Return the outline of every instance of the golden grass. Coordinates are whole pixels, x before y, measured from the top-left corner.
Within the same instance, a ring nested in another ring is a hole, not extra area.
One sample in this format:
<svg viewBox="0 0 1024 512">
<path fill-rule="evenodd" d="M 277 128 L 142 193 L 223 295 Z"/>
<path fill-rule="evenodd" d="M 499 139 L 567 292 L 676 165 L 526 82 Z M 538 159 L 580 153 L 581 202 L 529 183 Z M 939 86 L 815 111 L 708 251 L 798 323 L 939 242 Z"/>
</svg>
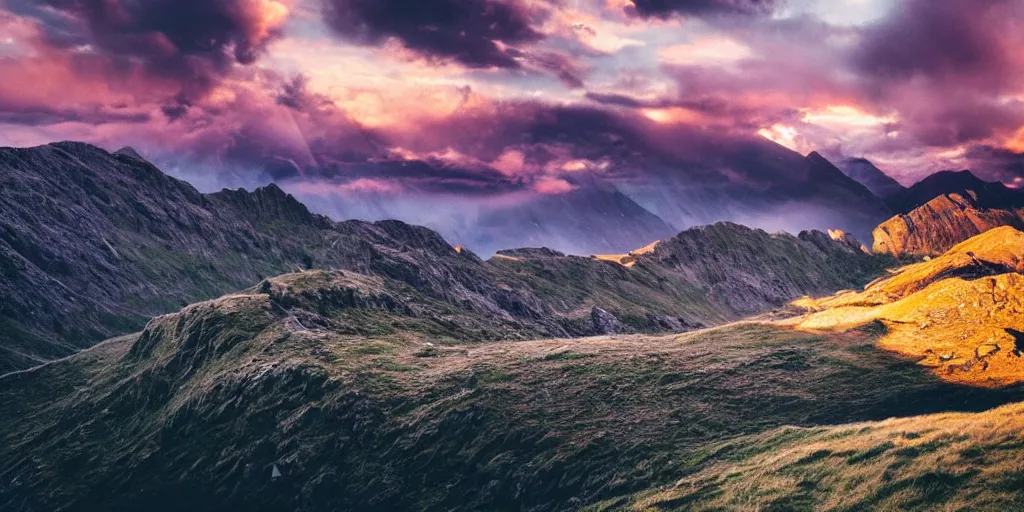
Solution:
<svg viewBox="0 0 1024 512">
<path fill-rule="evenodd" d="M 630 268 L 635 265 L 638 256 L 646 255 L 653 253 L 655 249 L 661 242 L 659 239 L 641 248 L 631 251 L 626 254 L 614 254 L 592 255 L 591 257 L 598 260 L 613 262 L 621 265 L 625 267 Z"/>
<path fill-rule="evenodd" d="M 679 480 L 674 486 L 599 505 L 592 510 L 624 509 L 638 511 L 671 510 L 844 510 L 1020 510 L 1024 502 L 1018 490 L 1024 481 L 1024 464 L 1020 455 L 1024 447 L 1024 404 L 1015 404 L 980 413 L 950 413 L 809 429 L 785 428 L 717 446 L 716 455 L 722 460 Z"/>
<path fill-rule="evenodd" d="M 1018 272 L 1024 269 L 1024 234 L 1010 227 L 1002 227 L 986 232 L 958 245 L 940 257 L 905 267 L 891 276 L 871 284 L 862 292 L 844 292 L 822 299 L 803 298 L 793 302 L 793 306 L 809 312 L 803 316 L 784 320 L 782 324 L 810 331 L 845 331 L 875 321 L 883 322 L 889 332 L 878 341 L 878 347 L 918 360 L 919 364 L 932 368 L 944 380 L 977 386 L 996 387 L 1024 382 L 1024 362 L 1018 349 L 1016 334 L 1024 330 L 1024 279 Z M 1005 272 L 987 276 L 983 274 Z"/>
</svg>

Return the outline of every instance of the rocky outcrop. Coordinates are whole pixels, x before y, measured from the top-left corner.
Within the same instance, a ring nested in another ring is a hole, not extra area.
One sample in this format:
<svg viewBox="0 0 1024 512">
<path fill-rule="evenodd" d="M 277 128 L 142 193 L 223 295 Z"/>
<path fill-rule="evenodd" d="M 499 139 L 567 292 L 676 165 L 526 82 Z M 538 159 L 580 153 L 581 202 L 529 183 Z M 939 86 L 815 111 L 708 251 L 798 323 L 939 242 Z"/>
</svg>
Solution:
<svg viewBox="0 0 1024 512">
<path fill-rule="evenodd" d="M 908 256 L 935 256 L 943 253 L 959 243 L 996 227 L 1005 226 L 1024 228 L 1024 209 L 1009 208 L 1003 209 L 984 207 L 977 194 L 972 191 L 962 194 L 945 194 L 906 214 L 896 216 L 882 224 L 874 232 L 873 250 L 878 253 L 889 254 L 897 257 Z"/>
<path fill-rule="evenodd" d="M 628 331 L 627 329 L 618 319 L 615 315 L 599 307 L 594 306 L 591 311 L 591 320 L 593 323 L 595 331 L 600 334 L 615 334 Z"/>
</svg>

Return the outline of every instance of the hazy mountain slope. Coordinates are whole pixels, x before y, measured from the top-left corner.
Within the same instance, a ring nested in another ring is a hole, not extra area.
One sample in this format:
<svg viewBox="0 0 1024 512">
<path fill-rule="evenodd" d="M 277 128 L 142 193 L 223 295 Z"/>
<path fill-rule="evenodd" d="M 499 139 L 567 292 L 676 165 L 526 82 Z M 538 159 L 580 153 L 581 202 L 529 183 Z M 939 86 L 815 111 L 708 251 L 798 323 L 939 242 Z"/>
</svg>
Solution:
<svg viewBox="0 0 1024 512">
<path fill-rule="evenodd" d="M 512 247 L 549 247 L 576 254 L 589 254 L 628 251 L 666 237 L 673 236 L 679 231 L 648 211 L 614 188 L 586 182 L 572 191 L 555 195 L 541 195 L 521 203 L 487 212 L 478 220 L 475 238 L 466 244 L 488 254 Z"/>
<path fill-rule="evenodd" d="M 0 379 L 0 508 L 60 510 L 196 509 L 301 510 L 573 510 L 598 500 L 671 481 L 677 474 L 698 469 L 716 444 L 731 436 L 756 434 L 783 425 L 815 425 L 948 410 L 978 410 L 1021 396 L 1019 392 L 964 388 L 942 383 L 911 363 L 871 348 L 875 335 L 869 331 L 832 335 L 807 334 L 765 325 L 736 325 L 677 336 L 629 336 L 441 346 L 437 342 L 453 331 L 422 321 L 424 311 L 442 312 L 445 305 L 384 279 L 347 272 L 312 271 L 273 279 L 249 291 L 193 306 L 152 321 L 141 334 L 114 340 L 63 361 Z M 494 322 L 489 316 L 457 312 L 459 322 Z M 274 464 L 284 476 L 272 481 Z"/>
<path fill-rule="evenodd" d="M 837 167 L 848 176 L 866 187 L 874 194 L 884 200 L 907 189 L 885 173 L 868 160 L 863 158 L 847 158 L 836 163 Z"/>
<path fill-rule="evenodd" d="M 205 196 L 127 151 L 111 154 L 86 144 L 60 143 L 37 148 L 0 150 L 0 269 L 6 277 L 0 284 L 4 299 L 0 306 L 0 373 L 66 355 L 106 337 L 137 330 L 148 317 L 171 311 L 186 303 L 250 286 L 264 277 L 300 268 L 341 268 L 393 279 L 461 309 L 514 319 L 516 327 L 505 333 L 478 332 L 478 339 L 584 335 L 605 332 L 608 326 L 595 324 L 594 318 L 618 317 L 627 330 L 661 330 L 721 322 L 748 311 L 702 292 L 713 284 L 668 268 L 647 264 L 628 269 L 612 263 L 576 257 L 502 259 L 486 263 L 468 251 L 457 250 L 431 230 L 394 221 L 337 223 L 312 213 L 274 185 L 251 192 L 229 190 Z M 863 272 L 828 274 L 790 288 L 787 292 L 809 293 L 861 285 L 885 263 L 836 242 L 828 249 Z M 812 245 L 793 246 L 797 259 L 827 257 Z M 775 294 L 760 304 L 762 308 L 780 304 L 793 296 Z M 788 266 L 788 260 L 774 260 L 765 264 Z M 740 283 L 734 293 L 746 293 Z"/>
<path fill-rule="evenodd" d="M 1024 230 L 1024 208 L 1008 208 L 1002 209 L 984 206 L 974 191 L 969 191 L 962 194 L 946 194 L 936 198 L 906 214 L 899 215 L 879 225 L 873 233 L 875 252 L 895 255 L 932 256 L 940 254 L 957 244 L 979 234 L 999 226 L 1009 226 Z"/>
<path fill-rule="evenodd" d="M 663 223 L 672 226 L 668 234 L 690 227 L 728 221 L 771 231 L 789 231 L 841 229 L 867 241 L 873 228 L 892 215 L 886 204 L 819 155 L 804 156 L 761 137 L 723 139 L 697 131 L 652 144 L 637 137 L 620 137 L 597 125 L 581 124 L 573 127 L 588 133 L 574 142 L 574 157 L 583 159 L 548 177 L 560 185 L 540 195 L 544 182 L 528 177 L 503 189 L 480 183 L 465 195 L 442 194 L 418 188 L 415 180 L 407 187 L 345 191 L 335 196 L 329 188 L 304 187 L 300 178 L 281 183 L 316 211 L 338 218 L 382 219 L 393 218 L 428 226 L 443 234 L 447 240 L 486 255 L 508 247 L 543 246 L 575 254 L 624 252 L 665 236 Z M 482 169 L 460 169 L 459 164 L 436 162 L 412 162 L 404 160 L 353 164 L 352 175 L 391 177 L 453 173 L 468 182 Z M 554 127 L 545 137 L 562 137 Z"/>
<path fill-rule="evenodd" d="M 891 215 L 889 208 L 865 187 L 847 176 L 827 160 L 816 153 L 804 156 L 767 141 L 759 142 L 718 154 L 722 148 L 708 149 L 713 153 L 699 158 L 689 167 L 681 167 L 654 174 L 644 182 L 623 184 L 619 187 L 640 205 L 678 228 L 724 221 L 730 221 L 771 231 L 788 231 L 842 229 L 865 241 L 874 227 Z M 658 166 L 657 162 L 636 164 Z"/>
<path fill-rule="evenodd" d="M 940 196 L 948 194 L 957 194 L 965 197 L 972 191 L 979 207 L 1003 209 L 1024 207 L 1024 192 L 1012 189 L 1000 182 L 985 182 L 969 171 L 958 171 L 943 171 L 930 175 L 902 192 L 887 198 L 887 202 L 895 213 L 908 213 L 917 208 Z"/>
</svg>

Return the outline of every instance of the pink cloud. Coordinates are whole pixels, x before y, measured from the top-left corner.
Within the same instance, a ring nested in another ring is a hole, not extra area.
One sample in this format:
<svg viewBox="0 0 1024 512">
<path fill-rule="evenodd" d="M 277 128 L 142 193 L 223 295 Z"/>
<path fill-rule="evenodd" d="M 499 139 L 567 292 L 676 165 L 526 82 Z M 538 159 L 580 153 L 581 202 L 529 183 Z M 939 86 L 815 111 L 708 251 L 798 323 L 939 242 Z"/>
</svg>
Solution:
<svg viewBox="0 0 1024 512">
<path fill-rule="evenodd" d="M 550 195 L 556 195 L 571 192 L 578 187 L 563 179 L 557 178 L 548 178 L 550 177 L 537 180 L 533 185 L 533 190 L 541 194 Z"/>
</svg>

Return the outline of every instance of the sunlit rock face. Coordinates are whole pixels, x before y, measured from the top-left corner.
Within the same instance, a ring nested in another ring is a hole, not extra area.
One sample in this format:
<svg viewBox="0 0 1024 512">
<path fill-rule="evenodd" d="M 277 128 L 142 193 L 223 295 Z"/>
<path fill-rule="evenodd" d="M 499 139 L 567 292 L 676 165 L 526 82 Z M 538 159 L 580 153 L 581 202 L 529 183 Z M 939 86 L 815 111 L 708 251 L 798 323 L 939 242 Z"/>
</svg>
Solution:
<svg viewBox="0 0 1024 512">
<path fill-rule="evenodd" d="M 907 214 L 899 215 L 881 224 L 873 233 L 874 241 L 873 248 L 875 252 L 901 256 L 932 256 L 940 254 L 961 242 L 996 227 L 1011 226 L 1019 229 L 1024 228 L 1024 210 L 1017 208 L 987 208 L 982 205 L 976 193 L 970 191 L 963 194 L 949 194 L 940 196 Z"/>
<path fill-rule="evenodd" d="M 878 322 L 884 335 L 878 341 L 879 347 L 905 356 L 930 369 L 941 379 L 971 386 L 1000 387 L 1024 382 L 1024 281 L 1020 274 L 1024 269 L 1024 233 L 1008 226 L 1002 226 L 985 232 L 957 245 L 940 256 L 895 270 L 892 275 L 870 284 L 861 292 L 844 292 L 827 298 L 798 300 L 792 304 L 808 314 L 783 322 L 801 329 L 816 331 L 844 331 Z"/>
</svg>

